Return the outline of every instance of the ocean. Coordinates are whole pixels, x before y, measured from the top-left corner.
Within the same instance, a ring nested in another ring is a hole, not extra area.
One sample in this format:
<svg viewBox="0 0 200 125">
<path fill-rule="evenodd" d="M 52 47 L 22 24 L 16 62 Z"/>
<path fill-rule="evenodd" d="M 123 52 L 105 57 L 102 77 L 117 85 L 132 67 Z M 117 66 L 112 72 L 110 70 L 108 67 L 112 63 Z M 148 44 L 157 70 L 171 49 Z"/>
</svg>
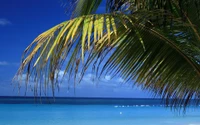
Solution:
<svg viewBox="0 0 200 125">
<path fill-rule="evenodd" d="M 114 99 L 110 98 L 106 99 L 100 98 L 47 98 L 38 99 L 30 98 L 21 98 L 11 97 L 13 98 L 2 97 L 0 100 L 0 125 L 200 125 L 200 107 L 192 107 L 188 108 L 186 113 L 177 112 L 173 111 L 169 108 L 164 107 L 160 99 Z"/>
</svg>

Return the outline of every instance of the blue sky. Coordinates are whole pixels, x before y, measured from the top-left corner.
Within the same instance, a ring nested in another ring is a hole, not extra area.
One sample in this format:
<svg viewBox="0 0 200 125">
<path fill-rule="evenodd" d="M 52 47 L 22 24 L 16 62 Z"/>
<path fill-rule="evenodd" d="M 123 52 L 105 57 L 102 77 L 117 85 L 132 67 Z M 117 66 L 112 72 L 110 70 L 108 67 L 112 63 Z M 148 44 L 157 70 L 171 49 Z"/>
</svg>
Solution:
<svg viewBox="0 0 200 125">
<path fill-rule="evenodd" d="M 65 8 L 61 6 L 62 4 L 57 0 L 40 0 L 1 0 L 0 3 L 0 44 L 1 42 L 0 51 L 0 96 L 24 95 L 24 85 L 18 94 L 18 88 L 14 89 L 15 86 L 10 82 L 17 71 L 20 63 L 21 55 L 26 47 L 41 33 L 55 25 L 69 19 L 69 16 L 65 12 Z M 99 82 L 98 80 L 98 85 L 91 81 L 94 75 L 88 72 L 83 79 L 83 81 L 77 86 L 75 95 L 73 89 L 67 89 L 67 85 L 64 80 L 60 87 L 60 91 L 56 92 L 56 96 L 84 97 L 123 97 L 142 98 L 151 97 L 149 93 L 143 91 L 138 88 L 132 86 L 132 84 L 130 83 L 123 84 L 123 79 L 119 77 L 114 79 L 110 79 L 111 77 L 110 75 L 104 76 Z M 32 91 L 28 91 L 26 95 L 33 95 Z M 103 6 L 97 11 L 101 14 Z M 50 90 L 48 95 L 52 95 L 51 94 Z M 62 71 L 60 73 L 62 76 Z M 33 82 L 29 84 L 34 84 Z"/>
</svg>

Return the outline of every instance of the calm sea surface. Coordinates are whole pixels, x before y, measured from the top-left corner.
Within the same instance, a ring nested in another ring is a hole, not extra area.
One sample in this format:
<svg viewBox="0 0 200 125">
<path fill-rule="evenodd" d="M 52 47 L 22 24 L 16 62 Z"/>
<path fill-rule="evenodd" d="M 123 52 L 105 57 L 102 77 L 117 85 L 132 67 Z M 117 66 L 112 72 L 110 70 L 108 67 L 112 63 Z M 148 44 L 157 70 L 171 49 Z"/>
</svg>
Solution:
<svg viewBox="0 0 200 125">
<path fill-rule="evenodd" d="M 23 102 L 27 104 L 20 104 L 15 100 L 9 99 L 8 98 L 6 104 L 1 104 L 6 101 L 5 98 L 0 100 L 0 125 L 200 125 L 200 108 L 192 108 L 188 109 L 186 115 L 181 115 L 177 113 L 173 112 L 168 108 L 164 108 L 162 104 L 158 104 L 158 100 L 123 100 L 124 99 L 119 100 L 119 104 L 117 104 L 117 99 L 111 100 L 96 99 L 95 102 L 90 99 L 85 99 L 88 101 L 84 103 L 84 99 L 78 99 L 79 101 L 75 100 L 67 100 L 72 104 L 44 104 L 38 103 L 34 104 L 30 104 L 30 100 Z M 98 102 L 101 103 L 101 105 L 98 105 Z M 15 103 L 17 104 L 11 104 L 11 102 Z M 103 104 L 103 102 L 104 101 L 107 103 Z M 79 102 L 81 100 L 82 103 Z M 152 103 L 155 102 L 155 104 Z"/>
</svg>

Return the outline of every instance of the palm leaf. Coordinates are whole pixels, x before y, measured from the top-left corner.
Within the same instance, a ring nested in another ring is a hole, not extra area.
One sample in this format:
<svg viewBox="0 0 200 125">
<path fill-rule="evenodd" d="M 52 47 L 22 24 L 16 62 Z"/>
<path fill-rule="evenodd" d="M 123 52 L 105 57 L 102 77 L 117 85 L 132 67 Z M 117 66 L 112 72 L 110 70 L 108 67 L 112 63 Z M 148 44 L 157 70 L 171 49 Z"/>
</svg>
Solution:
<svg viewBox="0 0 200 125">
<path fill-rule="evenodd" d="M 155 11 L 138 11 L 137 13 L 129 15 L 119 14 L 87 15 L 75 18 L 73 20 L 64 22 L 45 32 L 38 37 L 25 51 L 25 58 L 22 63 L 16 78 L 25 73 L 27 73 L 27 81 L 31 76 L 35 76 L 36 81 L 40 82 L 44 81 L 44 75 L 49 79 L 45 81 L 51 81 L 52 91 L 54 91 L 55 85 L 58 81 L 56 75 L 58 71 L 64 68 L 66 73 L 68 73 L 75 78 L 74 81 L 76 81 L 76 75 L 81 71 L 83 76 L 89 65 L 93 65 L 97 74 L 107 73 L 121 76 L 128 81 L 136 80 L 136 85 L 142 86 L 142 89 L 149 90 L 155 94 L 160 96 L 168 102 L 171 98 L 174 100 L 169 102 L 174 106 L 178 106 L 182 105 L 186 106 L 190 103 L 191 99 L 199 99 L 200 75 L 200 68 L 199 57 L 195 57 L 199 55 L 200 49 L 196 44 L 200 41 L 195 37 L 196 33 L 192 30 L 187 30 L 192 28 L 191 24 L 183 21 L 179 18 L 168 13 L 164 13 L 162 9 Z M 108 53 L 112 54 L 109 59 L 105 58 Z M 99 68 L 101 64 L 104 68 Z M 196 104 L 199 104 L 198 100 L 196 100 Z M 107 61 L 104 64 L 102 60 Z M 83 63 L 79 63 L 81 59 Z M 171 25 L 173 20 L 173 26 Z"/>
</svg>

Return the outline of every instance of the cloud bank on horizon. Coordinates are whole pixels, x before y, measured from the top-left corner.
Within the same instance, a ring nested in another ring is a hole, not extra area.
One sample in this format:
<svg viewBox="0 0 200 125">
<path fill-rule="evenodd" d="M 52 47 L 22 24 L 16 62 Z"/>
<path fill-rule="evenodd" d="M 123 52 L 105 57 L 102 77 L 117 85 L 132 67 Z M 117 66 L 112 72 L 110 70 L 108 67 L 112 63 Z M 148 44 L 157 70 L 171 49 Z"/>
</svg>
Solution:
<svg viewBox="0 0 200 125">
<path fill-rule="evenodd" d="M 86 73 L 83 78 L 81 82 L 76 82 L 76 86 L 74 86 L 74 82 L 70 81 L 68 81 L 68 74 L 66 74 L 63 78 L 64 71 L 61 70 L 59 73 L 59 77 L 58 84 L 60 86 L 56 86 L 54 90 L 55 92 L 55 96 L 58 97 L 114 97 L 141 98 L 146 98 L 151 97 L 146 93 L 142 92 L 142 90 L 138 88 L 132 86 L 132 83 L 125 83 L 125 82 L 121 77 L 113 78 L 112 79 L 110 75 L 107 75 L 103 76 L 98 79 L 94 74 L 90 73 Z M 20 86 L 20 90 L 18 90 L 18 84 L 19 83 L 11 85 L 7 83 L 10 81 L 4 82 L 4 86 L 2 86 L 7 93 L 12 90 L 12 93 L 10 93 L 11 96 L 16 95 L 22 96 L 26 94 L 26 96 L 34 96 L 34 89 L 37 86 L 37 96 L 48 96 L 52 96 L 52 91 L 51 84 L 48 84 L 48 85 L 45 91 L 45 86 L 42 82 L 41 86 L 41 88 L 40 87 L 40 83 L 36 84 L 33 78 L 31 78 L 29 84 L 28 82 L 27 90 L 26 92 L 25 83 L 26 75 L 27 74 L 23 74 L 21 78 L 23 82 L 21 82 Z M 13 90 L 13 86 L 16 85 L 14 92 Z M 41 95 L 40 94 L 40 89 L 42 93 Z"/>
</svg>

